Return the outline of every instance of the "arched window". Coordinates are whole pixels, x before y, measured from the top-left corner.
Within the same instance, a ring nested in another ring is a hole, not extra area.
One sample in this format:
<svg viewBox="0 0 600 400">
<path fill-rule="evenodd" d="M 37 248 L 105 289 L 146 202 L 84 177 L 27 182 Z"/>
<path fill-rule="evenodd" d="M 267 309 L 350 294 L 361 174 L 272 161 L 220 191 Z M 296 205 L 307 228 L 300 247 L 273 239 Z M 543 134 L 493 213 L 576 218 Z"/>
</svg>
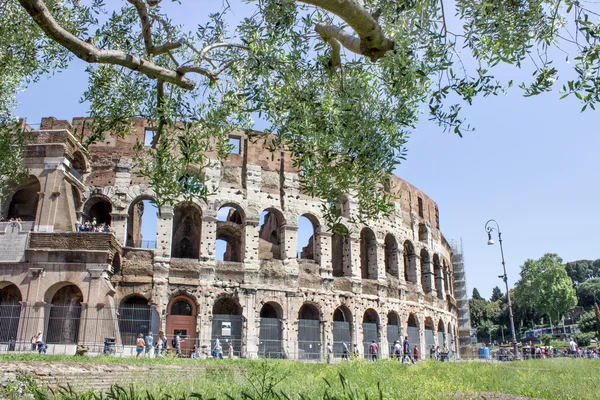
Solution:
<svg viewBox="0 0 600 400">
<path fill-rule="evenodd" d="M 147 248 L 152 249 L 156 248 L 157 215 L 158 209 L 155 203 L 149 199 L 140 198 L 135 200 L 129 207 L 127 223 L 127 233 L 126 246 L 138 248 Z"/>
<path fill-rule="evenodd" d="M 200 244 L 202 220 L 201 213 L 197 206 L 190 204 L 183 204 L 175 209 L 174 214 L 173 227 L 171 257 L 178 258 L 198 259 L 200 255 Z"/>
<path fill-rule="evenodd" d="M 243 262 L 243 252 L 245 239 L 244 222 L 244 217 L 242 211 L 238 206 L 230 205 L 224 205 L 219 210 L 217 214 L 218 221 L 217 224 L 216 261 L 239 262 Z"/>
<path fill-rule="evenodd" d="M 242 343 L 243 326 L 242 319 L 242 310 L 237 301 L 230 297 L 225 296 L 220 298 L 214 303 L 212 311 L 212 337 L 218 336 L 221 342 L 225 348 L 225 344 L 231 342 L 235 353 L 239 355 L 241 351 Z"/>
<path fill-rule="evenodd" d="M 377 279 L 377 243 L 375 235 L 371 229 L 367 228 L 363 228 L 360 235 L 361 273 L 362 279 Z"/>
<path fill-rule="evenodd" d="M 394 344 L 397 341 L 402 342 L 401 331 L 400 318 L 398 314 L 394 311 L 390 311 L 387 316 L 387 338 L 389 350 L 389 354 L 394 354 L 393 350 Z"/>
<path fill-rule="evenodd" d="M 428 252 L 423 248 L 420 255 L 421 267 L 421 282 L 422 288 L 425 293 L 431 293 L 433 288 L 432 281 L 433 276 L 431 269 L 431 261 Z"/>
<path fill-rule="evenodd" d="M 443 350 L 446 345 L 445 340 L 445 333 L 444 324 L 442 320 L 440 319 L 438 323 L 437 332 L 437 338 L 438 346 L 440 346 L 440 350 Z"/>
<path fill-rule="evenodd" d="M 273 209 L 269 209 L 262 212 L 260 216 L 259 237 L 259 259 L 277 259 L 281 260 L 283 257 L 281 234 L 282 234 L 283 217 L 279 211 Z"/>
<path fill-rule="evenodd" d="M 410 241 L 405 241 L 403 247 L 403 258 L 405 270 L 405 281 L 412 283 L 417 283 L 417 275 L 416 256 L 414 248 Z"/>
<path fill-rule="evenodd" d="M 108 200 L 103 197 L 96 196 L 89 199 L 86 203 L 84 207 L 84 212 L 86 215 L 85 222 L 89 222 L 93 225 L 95 221 L 97 227 L 104 224 L 110 227 L 112 218 L 111 216 L 112 210 L 112 204 Z"/>
<path fill-rule="evenodd" d="M 24 185 L 21 186 L 12 196 L 8 210 L 7 218 L 20 219 L 23 221 L 34 221 L 36 217 L 39 194 L 37 194 L 41 191 L 40 184 L 37 178 L 31 176 Z"/>
<path fill-rule="evenodd" d="M 348 229 L 344 226 L 340 224 L 333 227 L 333 234 L 331 240 L 332 251 L 331 252 L 332 259 L 331 259 L 333 271 L 333 276 L 336 277 L 351 276 L 351 270 L 349 265 L 350 251 L 350 246 L 348 234 Z"/>
<path fill-rule="evenodd" d="M 430 351 L 431 347 L 435 345 L 434 336 L 434 327 L 433 320 L 429 317 L 428 316 L 425 320 L 425 335 L 426 351 Z"/>
<path fill-rule="evenodd" d="M 343 354 L 344 347 L 342 342 L 346 343 L 346 344 L 350 350 L 352 347 L 352 315 L 349 309 L 345 306 L 340 306 L 334 311 L 333 318 L 333 335 L 334 339 L 333 348 L 335 357 Z"/>
<path fill-rule="evenodd" d="M 119 313 L 118 318 L 119 328 L 121 335 L 121 340 L 124 345 L 135 345 L 137 336 L 141 333 L 145 336 L 152 328 L 152 311 L 148 299 L 138 295 L 129 297 L 122 301 L 119 307 Z"/>
<path fill-rule="evenodd" d="M 313 216 L 309 214 L 300 215 L 298 222 L 298 233 L 297 256 L 299 259 L 308 260 L 313 260 L 319 265 L 319 260 L 318 241 L 316 231 L 319 225 L 317 219 Z"/>
<path fill-rule="evenodd" d="M 259 356 L 267 358 L 283 358 L 281 333 L 282 327 L 281 319 L 282 315 L 281 305 L 271 302 L 264 304 L 260 312 L 259 348 L 258 351 Z"/>
<path fill-rule="evenodd" d="M 386 273 L 391 275 L 396 278 L 398 278 L 398 244 L 395 238 L 392 234 L 388 233 L 385 237 L 385 267 Z"/>
<path fill-rule="evenodd" d="M 178 300 L 171 306 L 171 310 L 170 315 L 177 316 L 191 316 L 193 311 L 193 309 L 191 305 L 188 301 L 181 299 L 179 300 Z"/>
<path fill-rule="evenodd" d="M 320 359 L 322 345 L 321 340 L 321 332 L 320 313 L 316 306 L 312 304 L 304 303 L 300 309 L 298 315 L 298 360 L 316 360 Z"/>
<path fill-rule="evenodd" d="M 17 338 L 21 309 L 22 296 L 17 286 L 13 284 L 0 284 L 0 343 L 8 343 L 10 348 L 11 342 L 14 346 Z"/>
<path fill-rule="evenodd" d="M 407 334 L 411 349 L 416 348 L 420 351 L 420 331 L 419 322 L 417 318 L 414 314 L 409 314 L 407 322 Z"/>
<path fill-rule="evenodd" d="M 369 357 L 369 346 L 373 340 L 379 343 L 379 317 L 376 311 L 372 309 L 367 309 L 363 316 L 363 321 L 362 325 L 363 331 L 363 353 L 366 359 L 370 358 Z"/>
</svg>

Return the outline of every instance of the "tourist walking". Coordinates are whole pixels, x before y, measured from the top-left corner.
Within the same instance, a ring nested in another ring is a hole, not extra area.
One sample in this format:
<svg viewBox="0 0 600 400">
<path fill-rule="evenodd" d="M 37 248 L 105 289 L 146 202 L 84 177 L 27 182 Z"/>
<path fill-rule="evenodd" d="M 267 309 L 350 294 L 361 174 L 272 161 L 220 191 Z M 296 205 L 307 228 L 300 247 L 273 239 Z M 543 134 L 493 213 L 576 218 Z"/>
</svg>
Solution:
<svg viewBox="0 0 600 400">
<path fill-rule="evenodd" d="M 407 357 L 409 361 L 413 364 L 414 364 L 414 359 L 411 357 L 410 346 L 407 335 L 405 337 L 403 343 L 403 351 L 402 362 L 403 364 L 405 360 Z"/>
<path fill-rule="evenodd" d="M 181 337 L 178 332 L 173 339 L 172 344 L 175 350 L 177 358 L 181 356 L 181 345 L 182 341 Z"/>
<path fill-rule="evenodd" d="M 213 358 L 219 358 L 219 352 L 220 342 L 219 337 L 215 335 L 214 338 L 211 354 Z"/>
<path fill-rule="evenodd" d="M 343 341 L 341 341 L 341 343 L 343 347 L 342 356 L 342 360 L 348 360 L 348 356 L 349 350 L 346 343 Z"/>
<path fill-rule="evenodd" d="M 145 349 L 145 342 L 144 337 L 142 333 L 141 332 L 138 336 L 138 337 L 136 340 L 136 356 L 137 358 L 141 357 Z"/>
<path fill-rule="evenodd" d="M 353 358 L 355 359 L 359 359 L 360 357 L 360 352 L 358 347 L 356 343 L 354 344 L 353 345 Z"/>
<path fill-rule="evenodd" d="M 401 346 L 398 340 L 397 339 L 394 343 L 393 350 L 394 358 L 398 359 L 399 362 L 401 358 L 402 349 L 401 351 Z"/>
<path fill-rule="evenodd" d="M 326 359 L 328 364 L 330 364 L 332 360 L 333 352 L 333 351 L 332 347 L 330 343 L 327 343 L 326 348 Z"/>
<path fill-rule="evenodd" d="M 371 361 L 376 361 L 378 356 L 378 351 L 379 349 L 375 339 L 373 339 L 371 344 L 369 346 L 369 352 Z"/>
<path fill-rule="evenodd" d="M 149 331 L 146 337 L 145 338 L 145 357 L 150 357 L 151 359 L 154 355 L 153 353 L 154 351 L 153 340 L 154 340 L 152 331 Z"/>
</svg>

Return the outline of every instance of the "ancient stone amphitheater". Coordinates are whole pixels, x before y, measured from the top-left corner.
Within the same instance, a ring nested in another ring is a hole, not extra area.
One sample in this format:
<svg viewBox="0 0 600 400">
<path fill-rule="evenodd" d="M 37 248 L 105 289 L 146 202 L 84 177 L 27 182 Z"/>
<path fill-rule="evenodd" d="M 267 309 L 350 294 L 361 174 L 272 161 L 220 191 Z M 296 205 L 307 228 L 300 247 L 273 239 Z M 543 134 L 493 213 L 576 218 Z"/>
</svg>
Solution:
<svg viewBox="0 0 600 400">
<path fill-rule="evenodd" d="M 136 336 L 164 331 L 170 348 L 173 334 L 182 337 L 182 355 L 209 356 L 214 336 L 219 337 L 227 357 L 230 342 L 235 356 L 320 359 L 330 342 L 337 357 L 341 356 L 344 342 L 364 356 L 369 343 L 376 339 L 385 358 L 394 342 L 406 335 L 424 358 L 433 344 L 455 352 L 458 315 L 454 293 L 454 273 L 451 248 L 440 231 L 437 205 L 421 191 L 397 177 L 390 184 L 402 192 L 393 217 L 360 227 L 351 227 L 348 235 L 331 234 L 322 217 L 320 200 L 303 194 L 288 153 L 271 154 L 262 141 L 253 144 L 241 134 L 230 136 L 235 149 L 223 163 L 207 171 L 207 185 L 219 188 L 206 204 L 201 202 L 162 208 L 159 214 L 151 205 L 152 189 L 131 170 L 134 141 L 144 141 L 151 132 L 143 119 L 132 120 L 135 132 L 124 140 L 110 137 L 85 152 L 74 135 L 85 135 L 84 118 L 76 118 L 71 122 L 45 117 L 37 130 L 32 130 L 32 142 L 26 147 L 25 162 L 32 175 L 2 204 L 0 232 L 0 351 L 30 351 L 31 337 L 40 331 L 50 353 L 74 353 L 76 345 L 87 345 L 90 353 L 102 353 L 106 337 L 118 355 L 134 354 Z M 350 197 L 340 206 L 345 219 L 356 211 L 356 205 Z M 156 226 L 142 227 L 150 213 Z M 86 222 L 96 225 L 97 232 L 85 231 Z"/>
</svg>

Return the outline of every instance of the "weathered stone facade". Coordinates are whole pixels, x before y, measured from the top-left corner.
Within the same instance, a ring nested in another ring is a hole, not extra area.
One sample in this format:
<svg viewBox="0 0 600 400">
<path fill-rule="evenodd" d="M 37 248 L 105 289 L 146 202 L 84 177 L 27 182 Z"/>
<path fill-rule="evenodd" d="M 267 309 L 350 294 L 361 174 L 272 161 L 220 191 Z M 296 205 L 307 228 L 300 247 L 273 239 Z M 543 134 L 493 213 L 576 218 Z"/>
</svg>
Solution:
<svg viewBox="0 0 600 400">
<path fill-rule="evenodd" d="M 0 305 L 13 304 L 18 296 L 20 321 L 13 323 L 17 341 L 25 341 L 37 331 L 49 332 L 64 326 L 50 320 L 53 305 L 69 306 L 65 296 L 75 293 L 81 304 L 79 330 L 55 338 L 56 343 L 91 343 L 98 340 L 98 320 L 113 326 L 119 343 L 134 344 L 122 332 L 153 328 L 171 335 L 180 331 L 190 348 L 193 342 L 203 354 L 209 353 L 214 334 L 234 343 L 234 351 L 243 357 L 268 356 L 303 358 L 324 352 L 326 343 L 334 343 L 335 353 L 342 353 L 341 340 L 358 345 L 361 355 L 372 338 L 379 342 L 382 355 L 387 355 L 394 340 L 408 334 L 424 356 L 432 344 L 456 350 L 457 317 L 451 249 L 440 231 L 437 205 L 418 189 L 397 177 L 390 184 L 402 192 L 394 216 L 359 227 L 346 226 L 351 232 L 345 236 L 329 232 L 321 213 L 321 201 L 303 193 L 287 152 L 271 154 L 263 142 L 252 143 L 239 133 L 232 137 L 240 139 L 239 154 L 230 154 L 225 162 L 207 170 L 206 184 L 218 190 L 207 202 L 162 208 L 157 220 L 155 246 L 150 250 L 140 245 L 142 201 L 152 199 L 153 191 L 132 169 L 132 147 L 136 140 L 144 141 L 146 125 L 143 119 L 132 120 L 134 133 L 125 139 L 110 137 L 91 147 L 87 157 L 74 135 L 85 136 L 84 118 L 75 118 L 72 123 L 45 117 L 24 155 L 32 176 L 0 208 L 4 219 L 20 217 L 23 221 L 17 225 L 5 221 L 0 227 L 0 245 L 6 248 L 19 241 L 14 232 L 28 235 L 26 247 L 0 256 Z M 298 220 L 303 215 L 313 224 L 314 234 L 297 259 Z M 77 232 L 77 225 L 92 220 L 112 225 L 113 233 Z M 123 322 L 132 311 L 124 306 L 151 310 L 145 324 Z M 340 206 L 346 218 L 357 209 L 351 197 Z M 223 261 L 217 260 L 217 239 L 227 243 Z M 96 317 L 95 332 L 87 322 Z M 219 218 L 219 210 L 226 210 L 226 218 Z M 24 309 L 28 311 L 27 324 L 23 322 Z"/>
</svg>

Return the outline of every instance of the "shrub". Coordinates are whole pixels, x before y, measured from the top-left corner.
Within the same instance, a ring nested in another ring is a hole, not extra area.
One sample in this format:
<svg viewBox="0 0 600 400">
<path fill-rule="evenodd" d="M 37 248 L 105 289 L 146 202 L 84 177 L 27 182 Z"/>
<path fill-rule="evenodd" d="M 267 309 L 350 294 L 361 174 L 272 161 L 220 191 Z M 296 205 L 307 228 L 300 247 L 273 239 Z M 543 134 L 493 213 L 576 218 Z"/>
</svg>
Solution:
<svg viewBox="0 0 600 400">
<path fill-rule="evenodd" d="M 540 338 L 541 343 L 545 346 L 549 346 L 551 343 L 552 339 L 552 335 L 548 334 L 543 334 Z"/>
<path fill-rule="evenodd" d="M 591 340 L 594 336 L 594 333 L 589 332 L 587 333 L 580 333 L 573 335 L 573 338 L 579 347 L 585 347 L 591 344 Z"/>
</svg>

